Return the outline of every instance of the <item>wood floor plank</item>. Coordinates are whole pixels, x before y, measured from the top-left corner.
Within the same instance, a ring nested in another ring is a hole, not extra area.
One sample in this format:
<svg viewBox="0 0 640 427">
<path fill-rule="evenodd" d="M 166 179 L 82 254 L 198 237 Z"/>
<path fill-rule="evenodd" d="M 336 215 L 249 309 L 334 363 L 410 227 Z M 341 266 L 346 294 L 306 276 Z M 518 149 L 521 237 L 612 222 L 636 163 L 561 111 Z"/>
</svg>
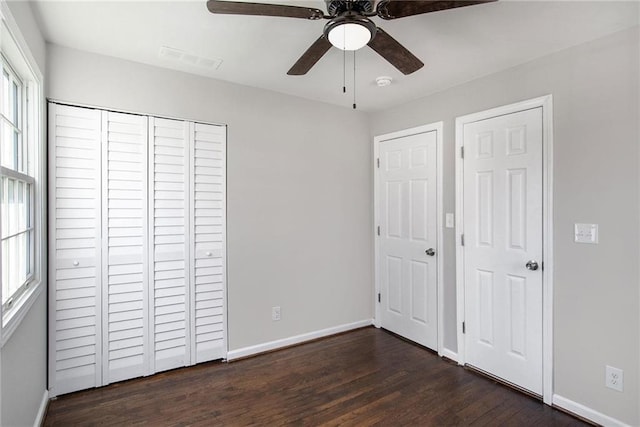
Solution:
<svg viewBox="0 0 640 427">
<path fill-rule="evenodd" d="M 128 425 L 155 426 L 267 425 L 336 426 L 388 425 L 435 426 L 466 425 L 487 426 L 502 425 L 525 426 L 584 426 L 583 422 L 496 382 L 441 359 L 434 353 L 381 330 L 370 327 L 278 351 L 230 363 L 213 362 L 62 396 L 50 403 L 45 420 L 44 426 L 113 426 Z"/>
</svg>

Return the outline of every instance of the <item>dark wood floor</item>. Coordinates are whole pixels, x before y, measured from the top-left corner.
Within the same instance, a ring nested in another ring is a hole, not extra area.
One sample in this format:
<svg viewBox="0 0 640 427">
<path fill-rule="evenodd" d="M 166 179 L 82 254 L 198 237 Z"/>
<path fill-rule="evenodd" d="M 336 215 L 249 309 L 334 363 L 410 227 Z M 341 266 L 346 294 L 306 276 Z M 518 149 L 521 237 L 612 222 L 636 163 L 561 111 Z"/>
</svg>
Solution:
<svg viewBox="0 0 640 427">
<path fill-rule="evenodd" d="M 50 403 L 44 426 L 112 425 L 235 425 L 385 425 L 440 426 L 461 425 L 560 426 L 586 425 L 580 421 L 493 381 L 441 359 L 431 352 L 402 340 L 387 332 L 370 327 L 291 348 L 231 363 L 213 362 L 59 397 Z"/>
</svg>

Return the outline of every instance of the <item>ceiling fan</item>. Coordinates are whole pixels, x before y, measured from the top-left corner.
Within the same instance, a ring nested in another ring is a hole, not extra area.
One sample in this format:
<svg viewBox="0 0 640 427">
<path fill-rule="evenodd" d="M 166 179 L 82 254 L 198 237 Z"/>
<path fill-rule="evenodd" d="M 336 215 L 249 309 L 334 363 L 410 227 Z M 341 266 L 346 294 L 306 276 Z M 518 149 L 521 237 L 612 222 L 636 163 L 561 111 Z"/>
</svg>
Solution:
<svg viewBox="0 0 640 427">
<path fill-rule="evenodd" d="M 423 63 L 401 44 L 368 18 L 377 16 L 385 20 L 390 20 L 410 16 L 496 1 L 498 0 L 460 0 L 456 1 L 432 0 L 379 0 L 376 6 L 376 0 L 326 0 L 328 15 L 319 9 L 287 5 L 255 3 L 216 0 L 208 0 L 207 7 L 211 13 L 220 14 L 252 15 L 299 18 L 313 20 L 328 19 L 321 36 L 312 44 L 287 73 L 289 75 L 305 75 L 333 45 L 342 50 L 357 50 L 367 45 L 380 55 L 401 72 L 407 76 L 423 67 Z"/>
</svg>

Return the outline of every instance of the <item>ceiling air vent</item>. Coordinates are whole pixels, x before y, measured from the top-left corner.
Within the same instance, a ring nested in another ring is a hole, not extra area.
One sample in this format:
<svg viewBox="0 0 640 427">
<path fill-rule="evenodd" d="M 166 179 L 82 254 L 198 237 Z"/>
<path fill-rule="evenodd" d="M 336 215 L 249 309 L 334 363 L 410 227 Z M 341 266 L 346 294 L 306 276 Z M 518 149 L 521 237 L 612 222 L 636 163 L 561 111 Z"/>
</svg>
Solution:
<svg viewBox="0 0 640 427">
<path fill-rule="evenodd" d="M 219 59 L 206 58 L 198 56 L 194 54 L 177 49 L 165 46 L 160 48 L 159 55 L 161 58 L 179 62 L 192 67 L 207 68 L 205 69 L 217 70 L 223 61 Z"/>
</svg>

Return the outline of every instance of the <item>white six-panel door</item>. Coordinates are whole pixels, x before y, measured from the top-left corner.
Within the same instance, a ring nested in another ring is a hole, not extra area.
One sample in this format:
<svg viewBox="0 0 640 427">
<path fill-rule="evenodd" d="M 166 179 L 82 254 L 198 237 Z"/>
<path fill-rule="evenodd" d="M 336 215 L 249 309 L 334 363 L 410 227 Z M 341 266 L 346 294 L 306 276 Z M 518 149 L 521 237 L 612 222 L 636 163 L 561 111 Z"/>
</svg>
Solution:
<svg viewBox="0 0 640 427">
<path fill-rule="evenodd" d="M 464 262 L 465 340 L 466 362 L 471 365 L 539 395 L 542 394 L 542 146 L 542 107 L 469 123 L 464 125 Z M 537 267 L 529 261 L 537 262 Z"/>
<path fill-rule="evenodd" d="M 53 396 L 178 367 L 226 357 L 225 314 L 226 253 L 225 214 L 226 127 L 60 105 L 49 103 L 50 165 L 50 338 L 50 392 Z"/>
<path fill-rule="evenodd" d="M 387 140 L 379 141 L 379 153 L 378 190 L 380 230 L 379 247 L 380 318 L 382 327 L 434 350 L 438 348 L 437 301 L 437 184 L 437 131 L 430 131 Z"/>
</svg>

